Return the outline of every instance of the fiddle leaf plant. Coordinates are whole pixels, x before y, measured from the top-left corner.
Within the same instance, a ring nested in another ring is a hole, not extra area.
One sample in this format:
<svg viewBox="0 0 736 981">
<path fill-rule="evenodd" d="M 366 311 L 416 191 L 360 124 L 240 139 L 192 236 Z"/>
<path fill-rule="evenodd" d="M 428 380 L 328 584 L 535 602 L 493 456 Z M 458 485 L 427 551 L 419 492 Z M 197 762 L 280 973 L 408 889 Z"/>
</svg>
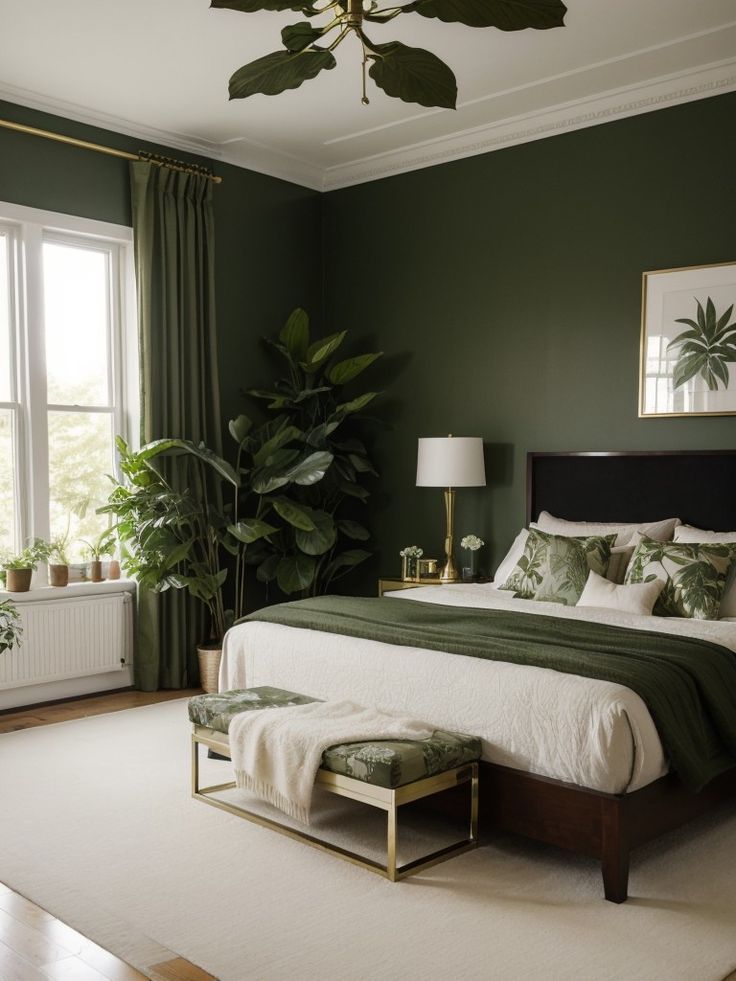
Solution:
<svg viewBox="0 0 736 981">
<path fill-rule="evenodd" d="M 700 301 L 696 300 L 697 307 L 696 320 L 688 318 L 678 318 L 675 322 L 687 325 L 689 329 L 681 333 L 669 343 L 668 348 L 679 347 L 678 359 L 674 369 L 673 386 L 677 388 L 699 375 L 705 380 L 710 391 L 717 391 L 721 383 L 727 389 L 730 381 L 729 364 L 736 362 L 736 320 L 731 320 L 734 308 L 733 304 L 719 317 L 712 299 L 708 296 L 705 309 Z"/>
<path fill-rule="evenodd" d="M 377 475 L 366 448 L 356 431 L 361 411 L 380 394 L 374 390 L 357 395 L 345 389 L 381 356 L 382 351 L 342 358 L 337 354 L 347 335 L 342 331 L 311 342 L 308 316 L 303 309 L 294 310 L 276 339 L 267 340 L 284 364 L 285 374 L 268 389 L 254 388 L 247 392 L 275 415 L 260 426 L 249 430 L 242 444 L 246 462 L 243 480 L 258 502 L 254 510 L 259 519 L 267 521 L 273 530 L 255 543 L 247 542 L 246 563 L 256 566 L 257 579 L 265 583 L 276 581 L 283 593 L 319 594 L 370 556 L 371 552 L 354 544 L 369 540 L 369 531 L 351 515 L 357 504 L 370 496 L 364 478 Z M 239 538 L 238 529 L 230 528 L 231 533 Z"/>
<path fill-rule="evenodd" d="M 278 11 L 297 10 L 310 19 L 322 15 L 327 19 L 322 25 L 303 21 L 283 27 L 281 34 L 285 50 L 274 52 L 243 66 L 232 75 L 229 85 L 230 99 L 242 99 L 255 94 L 276 95 L 298 86 L 337 65 L 333 52 L 349 34 L 354 33 L 362 46 L 363 104 L 370 103 L 366 91 L 366 70 L 377 86 L 389 96 L 427 107 L 456 108 L 457 84 L 453 71 L 431 52 L 394 41 L 376 43 L 363 31 L 364 23 L 383 25 L 400 15 L 416 13 L 422 17 L 479 28 L 491 27 L 505 32 L 529 29 L 544 30 L 564 26 L 566 8 L 562 0 L 414 0 L 408 3 L 380 8 L 377 0 L 327 0 L 318 7 L 315 0 L 212 0 L 211 7 L 250 13 L 262 10 Z"/>
</svg>

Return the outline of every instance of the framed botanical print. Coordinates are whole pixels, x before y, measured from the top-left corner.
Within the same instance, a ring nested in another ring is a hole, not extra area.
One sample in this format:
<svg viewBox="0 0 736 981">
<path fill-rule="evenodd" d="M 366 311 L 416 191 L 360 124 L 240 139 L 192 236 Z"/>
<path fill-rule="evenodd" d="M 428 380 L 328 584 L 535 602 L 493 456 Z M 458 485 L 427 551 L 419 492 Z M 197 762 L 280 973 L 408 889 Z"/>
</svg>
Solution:
<svg viewBox="0 0 736 981">
<path fill-rule="evenodd" d="M 736 262 L 730 263 L 647 272 L 643 279 L 639 417 L 646 417 L 736 414 Z"/>
</svg>

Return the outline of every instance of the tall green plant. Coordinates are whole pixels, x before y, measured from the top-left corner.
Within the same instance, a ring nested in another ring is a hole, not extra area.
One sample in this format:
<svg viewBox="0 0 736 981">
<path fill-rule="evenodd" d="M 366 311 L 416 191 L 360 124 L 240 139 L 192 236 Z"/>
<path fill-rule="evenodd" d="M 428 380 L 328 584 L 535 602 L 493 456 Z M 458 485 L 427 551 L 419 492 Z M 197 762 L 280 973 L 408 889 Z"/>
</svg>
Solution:
<svg viewBox="0 0 736 981">
<path fill-rule="evenodd" d="M 350 516 L 356 502 L 365 502 L 371 494 L 363 481 L 377 475 L 355 424 L 361 413 L 380 393 L 373 391 L 357 393 L 351 390 L 353 381 L 379 358 L 383 352 L 362 354 L 341 360 L 337 353 L 346 338 L 346 330 L 312 342 L 306 311 L 295 309 L 276 339 L 267 341 L 280 357 L 286 373 L 268 389 L 250 389 L 248 395 L 265 403 L 273 417 L 259 427 L 250 429 L 239 445 L 245 461 L 243 478 L 256 500 L 255 518 L 266 521 L 275 529 L 255 542 L 248 542 L 249 529 L 231 528 L 232 533 L 248 544 L 246 563 L 257 566 L 257 578 L 266 584 L 275 580 L 283 593 L 322 593 L 372 553 L 353 544 L 369 540 L 369 531 Z M 230 428 L 236 438 L 249 420 L 242 415 Z"/>
</svg>

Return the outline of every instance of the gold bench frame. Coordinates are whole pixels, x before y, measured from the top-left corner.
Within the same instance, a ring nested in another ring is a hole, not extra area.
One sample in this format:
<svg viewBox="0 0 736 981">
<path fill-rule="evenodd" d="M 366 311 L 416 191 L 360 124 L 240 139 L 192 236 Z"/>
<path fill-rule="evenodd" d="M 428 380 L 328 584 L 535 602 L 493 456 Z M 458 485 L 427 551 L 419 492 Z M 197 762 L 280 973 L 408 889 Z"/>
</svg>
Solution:
<svg viewBox="0 0 736 981">
<path fill-rule="evenodd" d="M 211 796 L 215 793 L 236 787 L 235 781 L 203 788 L 199 788 L 199 745 L 204 746 L 225 757 L 231 758 L 228 735 L 194 723 L 192 734 L 191 790 L 193 798 L 334 855 L 395 882 L 478 846 L 478 762 L 468 764 L 392 789 L 384 788 L 347 776 L 320 769 L 314 782 L 326 791 L 371 805 L 387 812 L 387 861 L 385 866 L 351 851 L 325 842 L 306 833 Z M 471 784 L 470 820 L 468 838 L 435 851 L 424 857 L 397 867 L 398 808 L 402 805 L 468 782 Z"/>
</svg>

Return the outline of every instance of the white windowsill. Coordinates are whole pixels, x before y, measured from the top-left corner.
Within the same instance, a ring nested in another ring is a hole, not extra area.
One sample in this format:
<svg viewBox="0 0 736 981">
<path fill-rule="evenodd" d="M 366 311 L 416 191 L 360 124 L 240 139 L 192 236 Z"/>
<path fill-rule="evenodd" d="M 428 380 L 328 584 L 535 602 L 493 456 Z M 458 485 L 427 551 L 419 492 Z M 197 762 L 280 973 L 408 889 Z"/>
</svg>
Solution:
<svg viewBox="0 0 736 981">
<path fill-rule="evenodd" d="M 108 595 L 123 592 L 135 593 L 137 583 L 133 580 L 125 579 L 107 580 L 99 583 L 85 582 L 71 583 L 65 587 L 38 586 L 27 592 L 9 592 L 0 590 L 0 600 L 10 600 L 14 603 L 19 604 L 33 602 L 45 602 L 52 600 L 76 599 L 82 597 L 101 595 Z"/>
</svg>

